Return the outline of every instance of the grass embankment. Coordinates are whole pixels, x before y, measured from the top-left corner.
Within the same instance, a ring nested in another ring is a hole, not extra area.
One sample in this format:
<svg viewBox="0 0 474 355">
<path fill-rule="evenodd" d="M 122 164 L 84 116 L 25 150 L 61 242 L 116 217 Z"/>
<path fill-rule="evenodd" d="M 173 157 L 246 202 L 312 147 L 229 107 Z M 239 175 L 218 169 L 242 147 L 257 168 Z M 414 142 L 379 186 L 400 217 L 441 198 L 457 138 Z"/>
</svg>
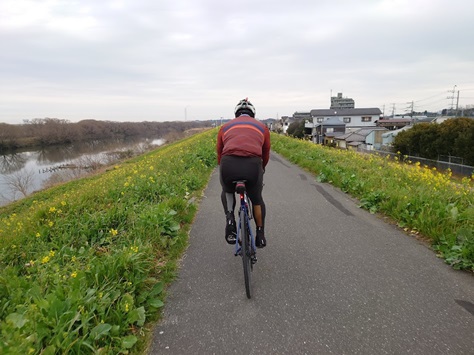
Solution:
<svg viewBox="0 0 474 355">
<path fill-rule="evenodd" d="M 163 304 L 163 290 L 166 283 L 173 279 L 178 258 L 186 246 L 188 232 L 197 208 L 196 202 L 216 165 L 215 144 L 216 131 L 212 130 L 164 147 L 135 159 L 120 164 L 97 176 L 79 180 L 38 193 L 21 201 L 0 209 L 0 354 L 43 354 L 126 353 L 131 350 L 139 351 L 145 347 L 146 322 L 156 319 Z"/>
<path fill-rule="evenodd" d="M 100 175 L 76 181 L 44 191 L 0 209 L 0 354 L 68 354 L 141 352 L 146 344 L 147 324 L 156 318 L 163 303 L 165 285 L 173 279 L 177 261 L 187 243 L 187 234 L 197 208 L 196 202 L 216 165 L 215 146 L 216 129 L 164 147 L 119 165 Z M 374 156 L 326 148 L 287 137 L 272 135 L 273 149 L 295 163 L 317 175 L 320 181 L 329 182 L 360 199 L 362 207 L 374 212 L 380 211 L 396 220 L 400 226 L 432 238 L 436 248 L 453 267 L 472 270 L 474 263 L 474 211 L 473 182 L 469 178 L 459 183 L 453 182 L 448 175 L 415 165 L 411 166 Z"/>
<path fill-rule="evenodd" d="M 272 139 L 272 148 L 292 162 L 315 174 L 320 182 L 328 182 L 360 200 L 360 205 L 373 213 L 378 212 L 390 217 L 401 227 L 410 232 L 430 239 L 433 247 L 450 265 L 457 269 L 474 270 L 474 177 L 461 179 L 462 181 L 452 179 L 450 172 L 444 173 L 416 164 L 403 164 L 396 160 L 373 155 L 324 147 L 309 142 L 273 134 Z"/>
</svg>

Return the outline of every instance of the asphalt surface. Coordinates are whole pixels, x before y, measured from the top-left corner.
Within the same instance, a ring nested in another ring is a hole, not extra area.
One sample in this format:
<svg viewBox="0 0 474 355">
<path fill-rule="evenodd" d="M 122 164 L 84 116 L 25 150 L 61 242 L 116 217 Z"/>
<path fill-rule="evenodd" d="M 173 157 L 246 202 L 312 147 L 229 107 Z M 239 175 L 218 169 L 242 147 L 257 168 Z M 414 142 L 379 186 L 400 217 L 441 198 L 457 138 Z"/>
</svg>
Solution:
<svg viewBox="0 0 474 355">
<path fill-rule="evenodd" d="M 182 260 L 178 280 L 169 288 L 162 322 L 155 328 L 149 354 L 470 354 L 474 354 L 474 277 L 467 273 L 454 270 L 437 257 L 428 247 L 379 218 L 357 207 L 357 203 L 329 185 L 316 182 L 314 177 L 272 152 L 265 176 L 264 198 L 267 206 L 266 234 L 268 246 L 257 253 L 258 261 L 252 274 L 253 299 L 246 299 L 241 258 L 233 256 L 233 248 L 224 241 L 225 219 L 220 200 L 220 188 L 217 170 L 213 173 L 190 234 L 190 245 Z"/>
</svg>

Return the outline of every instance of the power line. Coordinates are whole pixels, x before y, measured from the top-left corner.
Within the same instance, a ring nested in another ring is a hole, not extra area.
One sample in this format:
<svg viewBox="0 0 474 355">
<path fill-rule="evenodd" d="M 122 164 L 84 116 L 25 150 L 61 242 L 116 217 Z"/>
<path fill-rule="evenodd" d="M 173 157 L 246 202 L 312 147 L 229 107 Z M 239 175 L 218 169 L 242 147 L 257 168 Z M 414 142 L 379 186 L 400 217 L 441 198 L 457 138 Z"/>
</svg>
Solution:
<svg viewBox="0 0 474 355">
<path fill-rule="evenodd" d="M 441 92 L 422 99 L 414 100 L 407 102 L 392 103 L 388 104 L 384 103 L 383 105 L 383 112 L 385 117 L 385 111 L 389 111 L 388 115 L 394 115 L 396 106 L 401 107 L 399 106 L 406 107 L 405 112 L 409 112 L 409 110 L 415 111 L 415 109 L 418 111 L 427 111 L 427 109 L 438 111 L 451 107 L 450 108 L 453 112 L 456 106 L 459 110 L 459 100 L 469 100 L 474 98 L 474 97 L 462 96 L 460 95 L 460 91 L 456 90 L 457 86 L 456 84 L 452 89 L 447 91 L 452 95 L 446 97 L 444 92 Z M 474 88 L 469 87 L 465 89 L 463 87 L 463 91 L 473 91 Z M 451 100 L 450 103 L 445 100 Z M 407 108 L 406 105 L 411 105 Z M 456 98 L 456 103 L 454 101 Z M 388 107 L 388 110 L 385 108 Z"/>
<path fill-rule="evenodd" d="M 431 99 L 432 98 L 442 95 L 444 95 L 444 93 L 441 93 L 437 94 L 427 98 L 418 100 L 415 100 L 415 102 L 418 102 Z"/>
</svg>

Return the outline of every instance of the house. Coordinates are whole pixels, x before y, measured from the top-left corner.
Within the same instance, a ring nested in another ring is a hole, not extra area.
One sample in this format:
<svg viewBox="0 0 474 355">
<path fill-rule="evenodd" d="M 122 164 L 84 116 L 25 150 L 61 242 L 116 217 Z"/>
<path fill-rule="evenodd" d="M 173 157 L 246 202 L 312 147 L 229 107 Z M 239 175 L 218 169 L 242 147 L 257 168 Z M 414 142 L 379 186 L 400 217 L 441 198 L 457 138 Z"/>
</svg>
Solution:
<svg viewBox="0 0 474 355">
<path fill-rule="evenodd" d="M 363 141 L 364 143 L 365 137 L 361 135 L 360 135 L 356 132 L 350 132 L 339 136 L 334 139 L 336 146 L 337 147 L 343 149 L 349 149 L 349 147 L 353 147 L 357 148 L 357 146 L 362 144 Z"/>
<path fill-rule="evenodd" d="M 383 133 L 387 131 L 387 128 L 371 127 L 349 132 L 345 134 L 334 137 L 334 141 L 337 147 L 343 149 L 347 149 L 356 148 L 360 147 L 364 149 L 371 150 L 375 149 L 376 150 L 380 149 L 382 145 L 382 140 Z"/>
<path fill-rule="evenodd" d="M 384 127 L 390 130 L 396 130 L 411 124 L 413 119 L 409 118 L 383 118 L 381 119 L 380 119 L 375 122 L 378 127 Z"/>
<path fill-rule="evenodd" d="M 300 112 L 296 111 L 298 112 L 294 112 L 293 116 L 292 116 L 295 121 L 298 120 L 304 119 L 306 120 L 311 118 L 311 116 L 310 112 Z"/>
<path fill-rule="evenodd" d="M 343 134 L 347 131 L 354 131 L 361 128 L 376 127 L 376 121 L 379 120 L 382 113 L 378 108 L 353 108 L 349 109 L 340 109 L 336 110 L 326 109 L 314 109 L 310 111 L 311 118 L 305 121 L 305 129 L 311 134 L 313 142 L 318 143 L 323 143 L 322 135 L 325 135 L 327 131 L 323 128 L 326 126 L 333 128 L 332 126 L 337 126 L 337 132 L 340 132 L 342 123 L 344 126 Z"/>
<path fill-rule="evenodd" d="M 382 113 L 379 108 L 353 108 L 351 109 L 340 109 L 336 110 L 328 109 L 314 109 L 310 111 L 311 116 L 314 123 L 320 123 L 332 117 L 338 118 L 341 122 L 345 123 L 347 129 L 370 127 L 375 127 L 376 125 L 375 121 L 379 120 Z"/>
<path fill-rule="evenodd" d="M 344 123 L 336 117 L 329 117 L 328 119 L 316 124 L 306 121 L 305 124 L 305 133 L 310 136 L 313 142 L 319 144 L 330 143 L 332 142 L 325 142 L 325 137 L 331 137 L 330 139 L 337 135 L 344 134 L 345 132 L 345 123 Z"/>
</svg>

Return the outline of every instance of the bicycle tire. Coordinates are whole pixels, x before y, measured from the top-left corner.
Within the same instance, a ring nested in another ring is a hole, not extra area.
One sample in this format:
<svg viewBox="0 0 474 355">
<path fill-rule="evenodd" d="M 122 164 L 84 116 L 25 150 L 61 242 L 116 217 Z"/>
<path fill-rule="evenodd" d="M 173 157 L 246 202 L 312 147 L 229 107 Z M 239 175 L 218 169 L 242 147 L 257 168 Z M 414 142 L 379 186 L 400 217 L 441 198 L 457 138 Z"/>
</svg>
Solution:
<svg viewBox="0 0 474 355">
<path fill-rule="evenodd" d="M 247 219 L 245 213 L 241 210 L 240 216 L 242 244 L 242 252 L 241 250 L 243 265 L 245 286 L 247 298 L 250 299 L 251 297 L 251 267 L 252 269 L 251 260 L 251 247 L 250 242 L 249 227 Z"/>
</svg>

